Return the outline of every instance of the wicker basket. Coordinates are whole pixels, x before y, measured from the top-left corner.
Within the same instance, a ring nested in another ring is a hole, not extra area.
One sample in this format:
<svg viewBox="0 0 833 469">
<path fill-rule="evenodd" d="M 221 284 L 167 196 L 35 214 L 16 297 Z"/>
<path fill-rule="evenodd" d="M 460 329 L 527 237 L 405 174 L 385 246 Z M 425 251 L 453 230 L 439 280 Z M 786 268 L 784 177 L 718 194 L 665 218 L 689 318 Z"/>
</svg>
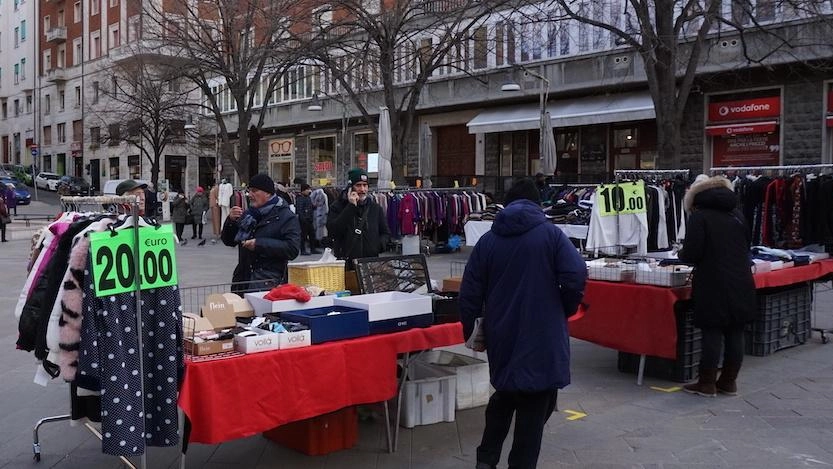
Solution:
<svg viewBox="0 0 833 469">
<path fill-rule="evenodd" d="M 332 262 L 310 262 L 292 263 L 288 264 L 288 281 L 293 284 L 304 286 L 315 285 L 329 292 L 341 291 L 345 289 L 345 261 L 341 260 Z"/>
</svg>

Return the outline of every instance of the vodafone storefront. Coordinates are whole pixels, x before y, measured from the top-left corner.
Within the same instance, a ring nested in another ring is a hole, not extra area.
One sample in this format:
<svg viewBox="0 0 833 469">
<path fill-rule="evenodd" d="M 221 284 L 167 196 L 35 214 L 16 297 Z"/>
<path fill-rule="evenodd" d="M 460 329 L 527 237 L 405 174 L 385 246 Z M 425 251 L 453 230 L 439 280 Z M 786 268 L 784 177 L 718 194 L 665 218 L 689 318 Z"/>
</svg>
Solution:
<svg viewBox="0 0 833 469">
<path fill-rule="evenodd" d="M 778 126 L 781 112 L 781 98 L 779 92 L 775 90 L 746 97 L 720 95 L 711 97 L 708 106 L 706 135 L 710 140 L 712 167 L 735 166 L 772 166 L 780 164 L 780 134 Z"/>
</svg>

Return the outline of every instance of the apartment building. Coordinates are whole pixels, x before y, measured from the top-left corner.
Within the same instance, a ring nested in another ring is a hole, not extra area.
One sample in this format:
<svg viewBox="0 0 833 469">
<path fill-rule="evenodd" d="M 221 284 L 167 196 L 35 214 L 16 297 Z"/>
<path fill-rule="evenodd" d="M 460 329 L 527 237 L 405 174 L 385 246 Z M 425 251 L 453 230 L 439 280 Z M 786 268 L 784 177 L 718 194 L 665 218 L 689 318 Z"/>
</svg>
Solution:
<svg viewBox="0 0 833 469">
<path fill-rule="evenodd" d="M 0 141 L 2 145 L 0 152 L 0 162 L 15 164 L 31 164 L 32 158 L 30 149 L 35 137 L 35 92 L 37 77 L 34 60 L 37 40 L 35 23 L 35 13 L 37 0 L 9 0 L 0 2 Z"/>
</svg>

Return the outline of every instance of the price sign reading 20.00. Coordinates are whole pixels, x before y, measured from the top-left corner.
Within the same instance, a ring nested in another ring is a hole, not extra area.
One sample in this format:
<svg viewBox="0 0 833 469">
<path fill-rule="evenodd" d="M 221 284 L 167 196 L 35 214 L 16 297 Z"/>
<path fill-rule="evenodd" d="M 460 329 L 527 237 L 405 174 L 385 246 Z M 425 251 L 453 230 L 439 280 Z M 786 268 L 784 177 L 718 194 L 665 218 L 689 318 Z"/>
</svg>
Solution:
<svg viewBox="0 0 833 469">
<path fill-rule="evenodd" d="M 97 297 L 107 296 L 134 290 L 134 280 L 138 270 L 142 290 L 177 284 L 176 259 L 171 225 L 166 225 L 159 228 L 151 227 L 139 228 L 139 264 L 137 270 L 133 254 L 134 236 L 132 229 L 126 229 L 116 232 L 115 237 L 110 231 L 91 234 L 92 276 Z"/>
<path fill-rule="evenodd" d="M 627 182 L 616 184 L 606 184 L 598 186 L 596 190 L 597 199 L 594 205 L 594 210 L 599 210 L 600 216 L 608 216 L 620 214 L 633 214 L 646 212 L 646 199 L 644 181 L 640 180 L 635 182 Z"/>
</svg>

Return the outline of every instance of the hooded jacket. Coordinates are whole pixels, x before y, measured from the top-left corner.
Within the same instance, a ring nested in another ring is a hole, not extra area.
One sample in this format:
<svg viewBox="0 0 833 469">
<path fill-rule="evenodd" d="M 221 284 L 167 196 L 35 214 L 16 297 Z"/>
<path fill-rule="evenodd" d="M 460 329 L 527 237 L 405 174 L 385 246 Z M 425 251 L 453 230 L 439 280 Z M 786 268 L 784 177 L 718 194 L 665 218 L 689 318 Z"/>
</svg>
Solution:
<svg viewBox="0 0 833 469">
<path fill-rule="evenodd" d="M 385 250 L 390 237 L 390 233 L 385 214 L 380 205 L 375 202 L 371 196 L 366 197 L 364 204 L 354 205 L 347 200 L 346 192 L 330 206 L 327 218 L 327 230 L 333 241 L 334 254 L 340 259 L 347 259 L 352 260 L 367 257 L 376 257 Z"/>
<path fill-rule="evenodd" d="M 535 392 L 563 388 L 570 383 L 570 351 L 567 318 L 575 313 L 583 296 L 587 274 L 586 264 L 565 234 L 558 228 L 547 221 L 540 206 L 526 198 L 511 203 L 497 215 L 491 231 L 481 237 L 468 260 L 460 290 L 459 303 L 465 336 L 470 337 L 475 318 L 482 316 L 492 385 L 499 391 Z"/>
<path fill-rule="evenodd" d="M 750 232 L 741 213 L 737 209 L 737 198 L 729 181 L 723 177 L 713 177 L 700 183 L 692 185 L 684 199 L 686 210 L 690 213 L 683 247 L 679 254 L 680 260 L 695 265 L 693 279 L 694 325 L 701 328 L 725 327 L 744 323 L 754 319 L 757 311 L 754 280 L 751 272 L 749 252 L 750 244 Z"/>
</svg>

